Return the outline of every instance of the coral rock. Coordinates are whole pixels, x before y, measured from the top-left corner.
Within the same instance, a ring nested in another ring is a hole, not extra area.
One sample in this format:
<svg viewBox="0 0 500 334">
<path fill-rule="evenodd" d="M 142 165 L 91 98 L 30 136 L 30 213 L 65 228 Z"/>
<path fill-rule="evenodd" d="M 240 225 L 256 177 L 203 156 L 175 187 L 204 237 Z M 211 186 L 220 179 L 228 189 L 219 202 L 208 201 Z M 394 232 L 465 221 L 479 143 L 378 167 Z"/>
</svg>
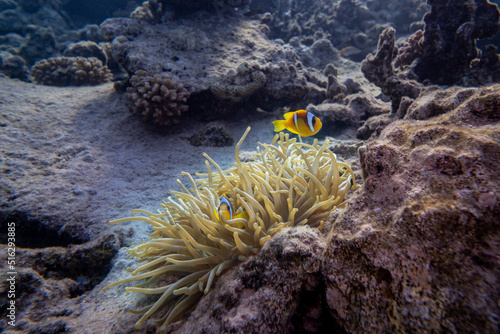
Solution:
<svg viewBox="0 0 500 334">
<path fill-rule="evenodd" d="M 67 247 L 25 248 L 16 248 L 16 305 L 17 309 L 16 320 L 16 329 L 25 333 L 58 333 L 65 332 L 69 322 L 68 316 L 80 311 L 71 303 L 86 292 L 91 290 L 105 278 L 111 266 L 110 261 L 117 252 L 121 243 L 115 234 L 106 234 L 99 238 L 80 245 L 71 245 Z M 7 301 L 8 281 L 4 280 L 0 283 L 0 298 Z M 7 245 L 1 245 L 0 260 L 5 263 L 7 262 Z M 57 331 L 53 328 L 63 328 Z"/>
<path fill-rule="evenodd" d="M 198 131 L 193 135 L 189 138 L 190 144 L 194 146 L 211 146 L 216 147 L 229 146 L 233 146 L 234 140 L 231 135 L 224 126 L 217 124 L 208 124 Z"/>
<path fill-rule="evenodd" d="M 413 61 L 421 56 L 422 52 L 422 45 L 421 45 L 423 37 L 423 30 L 417 30 L 414 34 L 409 37 L 407 41 L 403 46 L 398 49 L 398 54 L 394 61 L 394 66 L 401 68 L 408 65 L 411 65 Z"/>
<path fill-rule="evenodd" d="M 375 56 L 369 54 L 362 64 L 362 71 L 367 79 L 382 89 L 383 94 L 391 97 L 392 103 L 392 110 L 394 113 L 398 110 L 402 97 L 407 97 L 414 99 L 420 95 L 421 86 L 415 81 L 411 80 L 395 75 L 392 63 L 394 58 L 395 50 L 395 30 L 392 28 L 388 28 L 382 32 L 379 38 L 378 48 Z"/>
<path fill-rule="evenodd" d="M 224 100 L 228 100 L 234 103 L 243 101 L 253 95 L 257 91 L 263 87 L 266 82 L 266 76 L 262 71 L 255 69 L 251 71 L 246 70 L 242 71 L 237 71 L 240 73 L 235 73 L 225 76 L 226 80 L 218 82 L 211 86 L 211 92 L 219 99 Z"/>
<path fill-rule="evenodd" d="M 23 80 L 27 80 L 29 76 L 29 72 L 25 61 L 22 57 L 14 55 L 8 52 L 4 51 L 0 51 L 0 72 L 12 78 L 17 78 Z"/>
<path fill-rule="evenodd" d="M 171 329 L 171 333 L 193 333 L 204 327 L 208 333 L 283 333 L 292 331 L 295 325 L 296 329 L 305 328 L 316 331 L 320 328 L 321 306 L 322 301 L 315 292 L 321 285 L 321 281 L 317 275 L 323 258 L 325 243 L 318 230 L 307 227 L 299 227 L 291 229 L 285 229 L 270 240 L 256 256 L 219 278 L 212 289 L 199 303 L 188 318 L 173 325 Z"/>
<path fill-rule="evenodd" d="M 104 51 L 97 43 L 89 41 L 81 41 L 79 42 L 70 44 L 64 51 L 63 55 L 67 57 L 94 57 L 100 60 L 103 64 L 107 64 L 107 57 Z"/>
<path fill-rule="evenodd" d="M 455 96 L 457 101 L 462 99 L 461 94 L 469 97 L 462 105 L 449 105 L 448 112 L 424 121 L 395 121 L 386 128 L 379 139 L 361 147 L 359 151 L 364 182 L 363 188 L 354 194 L 347 209 L 334 224 L 330 232 L 331 241 L 325 256 L 326 300 L 332 313 L 342 327 L 354 333 L 409 332 L 470 332 L 485 333 L 497 331 L 499 318 L 498 291 L 500 272 L 500 197 L 500 180 L 497 172 L 500 168 L 500 114 L 499 109 L 500 85 L 473 91 L 453 89 L 444 93 L 444 104 Z M 416 100 L 413 104 L 420 104 L 425 100 L 423 96 Z M 439 99 L 434 93 L 426 97 Z"/>
<path fill-rule="evenodd" d="M 295 52 L 289 48 L 269 40 L 263 32 L 267 27 L 259 21 L 228 18 L 221 23 L 220 19 L 214 17 L 202 22 L 191 18 L 167 21 L 163 24 L 152 25 L 144 21 L 133 19 L 108 19 L 101 24 L 101 32 L 106 39 L 113 39 L 111 52 L 113 59 L 131 73 L 142 70 L 152 73 L 168 72 L 190 86 L 190 94 L 199 98 L 197 105 L 203 105 L 204 110 L 218 110 L 217 105 L 246 102 L 248 110 L 264 105 L 269 109 L 297 103 L 305 104 L 304 100 L 312 89 L 322 92 L 320 88 L 309 86 L 305 73 L 309 72 L 300 62 Z"/>
<path fill-rule="evenodd" d="M 414 73 L 418 76 L 420 81 L 428 80 L 433 83 L 450 85 L 461 82 L 463 77 L 468 75 L 470 63 L 479 55 L 476 46 L 476 40 L 480 38 L 488 38 L 493 37 L 498 33 L 500 25 L 499 21 L 500 13 L 497 5 L 487 0 L 477 0 L 473 1 L 467 0 L 452 1 L 446 0 L 429 1 L 432 10 L 424 16 L 425 28 L 421 45 L 421 55 L 413 68 Z"/>
</svg>

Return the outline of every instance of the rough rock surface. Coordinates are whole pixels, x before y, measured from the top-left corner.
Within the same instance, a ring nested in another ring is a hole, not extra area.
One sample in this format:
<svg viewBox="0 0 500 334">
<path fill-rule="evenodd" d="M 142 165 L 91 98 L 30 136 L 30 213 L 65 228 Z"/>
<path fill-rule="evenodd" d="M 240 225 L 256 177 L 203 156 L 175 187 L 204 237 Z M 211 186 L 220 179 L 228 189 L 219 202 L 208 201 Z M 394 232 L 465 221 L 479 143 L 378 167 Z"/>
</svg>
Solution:
<svg viewBox="0 0 500 334">
<path fill-rule="evenodd" d="M 111 18 L 101 24 L 101 35 L 112 42 L 112 57 L 130 73 L 142 70 L 152 73 L 167 72 L 182 83 L 191 87 L 191 97 L 197 99 L 197 105 L 207 100 L 221 100 L 227 103 L 247 102 L 251 98 L 250 104 L 255 108 L 261 105 L 267 108 L 299 103 L 304 104 L 309 100 L 321 101 L 324 97 L 324 87 L 307 80 L 305 73 L 309 71 L 303 67 L 293 49 L 282 46 L 271 41 L 265 36 L 267 26 L 256 20 L 237 19 L 233 18 L 222 21 L 214 17 L 201 22 L 197 20 L 186 20 L 167 21 L 163 24 L 153 25 L 145 21 L 131 18 Z"/>
<path fill-rule="evenodd" d="M 322 315 L 322 300 L 317 291 L 321 286 L 319 271 L 326 245 L 318 230 L 308 227 L 297 227 L 281 231 L 264 246 L 257 256 L 251 258 L 241 265 L 221 276 L 216 283 L 185 320 L 179 321 L 170 327 L 173 333 L 196 333 L 203 327 L 205 333 L 284 333 L 302 329 L 306 332 L 320 331 L 322 323 L 318 320 Z"/>
<path fill-rule="evenodd" d="M 205 126 L 192 135 L 189 139 L 190 144 L 194 146 L 212 146 L 214 147 L 231 146 L 234 144 L 234 140 L 231 135 L 228 131 L 223 125 L 219 124 L 210 123 Z"/>
<path fill-rule="evenodd" d="M 77 312 L 78 304 L 85 298 L 84 293 L 91 290 L 105 278 L 111 268 L 111 260 L 120 247 L 120 242 L 116 234 L 107 234 L 97 239 L 81 245 L 72 245 L 68 247 L 19 248 L 15 251 L 15 265 L 17 274 L 15 282 L 16 306 L 16 329 L 27 333 L 36 328 L 44 332 L 52 332 L 57 333 L 66 331 L 65 318 Z M 8 301 L 9 281 L 3 280 L 0 284 L 0 298 Z M 7 263 L 7 251 L 2 251 L 0 257 L 2 270 L 11 271 L 2 265 Z M 6 306 L 2 305 L 1 314 L 6 313 Z M 0 324 L 0 329 L 5 329 L 5 324 Z M 35 246 L 35 241 L 30 246 Z M 2 245 L 2 249 L 6 247 Z"/>
<path fill-rule="evenodd" d="M 429 10 L 424 0 L 373 1 L 363 1 L 345 0 L 337 1 L 323 0 L 313 1 L 307 0 L 279 1 L 253 0 L 251 7 L 269 13 L 265 15 L 271 18 L 266 18 L 271 29 L 271 37 L 279 38 L 287 42 L 298 38 L 303 44 L 310 45 L 321 39 L 327 39 L 348 58 L 359 61 L 376 47 L 377 37 L 382 30 L 389 26 L 395 27 L 400 33 L 404 34 L 415 30 L 415 26 L 419 26 L 423 14 Z"/>
<path fill-rule="evenodd" d="M 326 297 L 329 308 L 342 327 L 352 333 L 383 332 L 494 332 L 498 330 L 500 311 L 499 301 L 500 217 L 500 179 L 497 172 L 500 166 L 500 85 L 475 90 L 470 98 L 460 102 L 459 95 L 469 89 L 454 89 L 456 104 L 445 114 L 423 121 L 396 121 L 386 128 L 379 139 L 359 149 L 364 182 L 364 188 L 354 194 L 345 212 L 333 225 L 322 271 L 326 282 Z M 425 97 L 421 97 L 412 104 L 411 110 L 425 110 Z M 423 119 L 436 116 L 422 111 Z"/>
</svg>

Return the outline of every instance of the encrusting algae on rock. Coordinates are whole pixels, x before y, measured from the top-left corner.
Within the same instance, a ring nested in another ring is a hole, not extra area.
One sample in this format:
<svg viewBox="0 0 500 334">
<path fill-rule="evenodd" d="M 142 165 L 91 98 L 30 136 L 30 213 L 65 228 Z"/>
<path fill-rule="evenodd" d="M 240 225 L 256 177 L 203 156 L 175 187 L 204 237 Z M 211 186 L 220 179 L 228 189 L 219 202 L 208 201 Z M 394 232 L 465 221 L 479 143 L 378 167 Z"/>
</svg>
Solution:
<svg viewBox="0 0 500 334">
<path fill-rule="evenodd" d="M 210 288 L 216 276 L 259 251 L 274 234 L 285 227 L 308 225 L 322 229 L 324 222 L 332 211 L 345 205 L 344 199 L 348 190 L 357 188 L 352 170 L 347 164 L 336 161 L 335 155 L 327 148 L 329 141 L 320 146 L 317 140 L 311 145 L 300 142 L 283 133 L 277 134 L 270 145 L 258 143 L 264 149 L 258 151 L 253 162 L 241 162 L 239 156 L 239 149 L 249 130 L 249 126 L 235 148 L 236 166 L 225 171 L 205 153 L 207 173 L 198 175 L 196 180 L 187 172 L 180 173 L 190 179 L 191 190 L 177 180 L 182 191 L 172 191 L 174 199 L 170 198 L 162 203 L 162 210 L 156 214 L 141 210 L 134 210 L 131 217 L 115 220 L 109 224 L 133 221 L 143 221 L 151 225 L 154 231 L 150 241 L 130 248 L 129 253 L 143 264 L 131 272 L 132 277 L 115 282 L 106 288 L 134 281 L 145 280 L 134 287 L 127 287 L 124 291 L 160 295 L 157 301 L 134 312 L 142 315 L 135 326 L 140 329 L 154 313 L 166 306 L 171 307 L 162 318 L 157 321 L 159 332 L 165 332 L 169 324 L 189 310 Z M 228 199 L 237 217 L 249 217 L 224 220 L 222 225 L 215 211 L 224 195 Z M 179 276 L 179 280 L 167 285 L 160 285 L 169 274 Z M 210 163 L 215 166 L 216 172 L 211 170 Z M 237 215 L 243 212 L 247 215 Z"/>
</svg>

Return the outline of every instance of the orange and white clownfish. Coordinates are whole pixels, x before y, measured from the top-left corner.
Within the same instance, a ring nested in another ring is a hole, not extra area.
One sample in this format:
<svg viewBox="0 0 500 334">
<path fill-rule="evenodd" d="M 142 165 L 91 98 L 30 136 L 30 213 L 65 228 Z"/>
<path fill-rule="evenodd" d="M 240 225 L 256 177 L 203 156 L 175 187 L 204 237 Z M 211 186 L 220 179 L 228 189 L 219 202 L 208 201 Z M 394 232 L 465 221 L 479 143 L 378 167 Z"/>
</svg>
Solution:
<svg viewBox="0 0 500 334">
<path fill-rule="evenodd" d="M 291 132 L 297 134 L 301 136 L 306 137 L 314 135 L 321 129 L 322 125 L 320 119 L 313 114 L 305 110 L 297 110 L 299 111 L 289 112 L 284 114 L 285 120 L 279 120 L 273 121 L 274 127 L 274 131 L 278 132 L 286 129 Z"/>
<path fill-rule="evenodd" d="M 246 220 L 250 219 L 246 211 L 242 211 L 233 217 L 233 211 L 232 206 L 227 196 L 223 195 L 219 204 L 218 208 L 214 208 L 214 213 L 218 221 L 222 226 L 226 225 L 226 221 L 241 218 Z M 243 227 L 243 223 L 236 223 L 237 226 L 241 228 Z"/>
</svg>

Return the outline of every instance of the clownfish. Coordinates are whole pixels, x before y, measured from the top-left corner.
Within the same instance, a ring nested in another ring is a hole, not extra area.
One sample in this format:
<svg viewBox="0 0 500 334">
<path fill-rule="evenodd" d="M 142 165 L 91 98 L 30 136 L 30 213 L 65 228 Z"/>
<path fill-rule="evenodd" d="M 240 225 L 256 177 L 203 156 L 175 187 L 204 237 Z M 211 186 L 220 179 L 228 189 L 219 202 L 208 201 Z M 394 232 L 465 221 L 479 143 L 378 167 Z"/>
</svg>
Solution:
<svg viewBox="0 0 500 334">
<path fill-rule="evenodd" d="M 223 195 L 219 204 L 218 208 L 214 208 L 214 213 L 218 221 L 223 227 L 227 223 L 224 222 L 234 219 L 241 218 L 246 220 L 250 219 L 246 211 L 243 211 L 233 217 L 233 210 L 230 202 L 226 195 Z M 241 228 L 243 227 L 243 223 L 236 223 L 237 226 Z"/>
<path fill-rule="evenodd" d="M 301 136 L 306 137 L 314 135 L 321 129 L 322 125 L 320 119 L 313 114 L 305 110 L 297 110 L 299 111 L 285 113 L 284 116 L 285 120 L 279 120 L 273 121 L 274 127 L 274 131 L 278 132 L 286 129 L 291 132 L 297 134 Z"/>
</svg>

